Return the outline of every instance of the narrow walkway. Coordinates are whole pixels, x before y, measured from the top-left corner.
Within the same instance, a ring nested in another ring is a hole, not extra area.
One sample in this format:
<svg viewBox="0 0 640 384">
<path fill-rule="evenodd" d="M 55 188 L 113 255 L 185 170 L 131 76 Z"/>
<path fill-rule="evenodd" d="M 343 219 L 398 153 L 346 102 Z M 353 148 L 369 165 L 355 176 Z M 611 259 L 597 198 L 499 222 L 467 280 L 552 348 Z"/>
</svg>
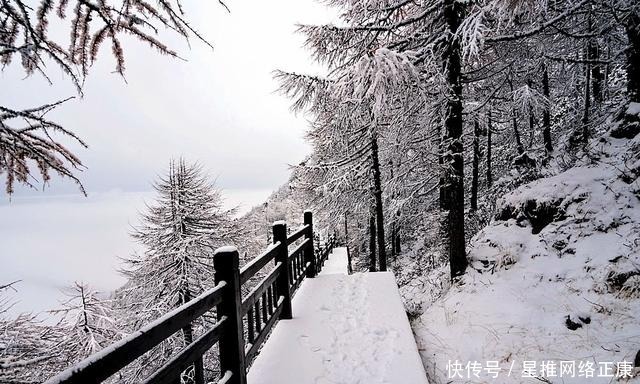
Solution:
<svg viewBox="0 0 640 384">
<path fill-rule="evenodd" d="M 385 272 L 347 275 L 346 248 L 337 248 L 329 258 L 320 275 L 312 279 L 305 279 L 293 300 L 293 319 L 279 322 L 249 371 L 247 384 L 426 384 L 427 380 L 394 277 L 390 272 Z"/>
</svg>

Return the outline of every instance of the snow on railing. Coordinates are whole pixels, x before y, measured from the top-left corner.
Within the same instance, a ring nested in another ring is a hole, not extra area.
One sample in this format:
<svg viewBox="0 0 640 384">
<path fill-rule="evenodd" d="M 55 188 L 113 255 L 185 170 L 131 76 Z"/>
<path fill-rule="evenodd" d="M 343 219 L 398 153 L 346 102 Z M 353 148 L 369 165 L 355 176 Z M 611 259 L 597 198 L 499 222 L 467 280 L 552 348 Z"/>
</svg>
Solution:
<svg viewBox="0 0 640 384">
<path fill-rule="evenodd" d="M 335 237 L 331 236 L 323 245 L 316 237 L 318 244 L 314 251 L 314 237 L 312 213 L 307 210 L 304 214 L 304 224 L 288 236 L 285 222 L 276 222 L 273 226 L 273 244 L 265 251 L 243 267 L 239 269 L 239 253 L 235 247 L 221 247 L 214 252 L 215 287 L 114 344 L 89 357 L 49 380 L 45 384 L 101 383 L 178 331 L 215 308 L 217 322 L 203 334 L 180 351 L 142 383 L 179 383 L 181 374 L 193 366 L 194 384 L 203 384 L 210 381 L 204 378 L 203 355 L 218 342 L 220 371 L 224 373 L 219 380 L 220 384 L 246 384 L 246 369 L 258 353 L 273 327 L 279 319 L 292 319 L 291 298 L 306 277 L 315 278 L 335 245 Z M 275 266 L 261 278 L 243 298 L 242 287 L 258 275 L 272 260 Z"/>
</svg>

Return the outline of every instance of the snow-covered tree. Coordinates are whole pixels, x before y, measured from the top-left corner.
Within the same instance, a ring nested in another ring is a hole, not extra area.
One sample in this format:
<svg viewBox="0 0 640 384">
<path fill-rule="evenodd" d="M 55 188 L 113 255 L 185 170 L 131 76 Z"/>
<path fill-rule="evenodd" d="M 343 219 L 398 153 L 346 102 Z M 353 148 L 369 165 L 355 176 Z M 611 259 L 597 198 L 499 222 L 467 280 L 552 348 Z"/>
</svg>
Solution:
<svg viewBox="0 0 640 384">
<path fill-rule="evenodd" d="M 133 331 L 179 306 L 186 303 L 214 285 L 213 250 L 222 245 L 240 245 L 241 228 L 234 217 L 235 210 L 224 209 L 221 193 L 206 176 L 198 164 L 189 164 L 183 159 L 170 161 L 168 173 L 153 184 L 157 195 L 156 201 L 148 204 L 146 212 L 142 213 L 141 224 L 134 229 L 132 236 L 143 248 L 142 252 L 125 259 L 124 275 L 129 279 L 126 285 L 118 291 L 118 308 L 125 331 Z M 130 380 L 138 381 L 164 361 L 173 352 L 192 342 L 195 335 L 207 324 L 216 319 L 204 317 L 202 321 L 183 328 L 182 337 L 175 336 L 162 344 L 133 364 Z"/>
<path fill-rule="evenodd" d="M 362 139 L 373 132 L 378 145 L 384 217 L 392 219 L 391 233 L 407 213 L 413 223 L 420 222 L 415 213 L 432 209 L 433 194 L 439 191 L 444 247 L 450 263 L 452 278 L 463 273 L 466 266 L 465 242 L 479 226 L 473 223 L 471 232 L 464 228 L 466 201 L 472 206 L 476 220 L 486 222 L 496 196 L 521 182 L 537 177 L 540 164 L 546 162 L 556 146 L 575 131 L 586 137 L 593 118 L 593 100 L 599 100 L 608 88 L 606 72 L 613 75 L 625 67 L 629 86 L 633 89 L 636 45 L 634 19 L 638 6 L 634 1 L 538 1 L 486 0 L 470 2 L 446 1 L 413 2 L 388 0 L 334 0 L 327 3 L 339 11 L 340 24 L 300 27 L 314 59 L 329 69 L 327 78 L 278 73 L 283 89 L 294 101 L 293 109 L 310 111 L 314 121 L 308 136 L 314 151 L 305 165 L 307 186 L 321 191 L 326 206 L 343 213 L 350 202 L 366 220 L 368 208 L 362 193 L 368 189 L 365 143 Z M 488 180 L 480 183 L 481 168 L 485 168 Z M 495 184 L 495 180 L 508 176 L 512 182 Z M 483 145 L 480 139 L 486 135 L 488 144 Z M 629 56 L 624 66 L 623 51 Z M 486 145 L 486 161 L 481 155 Z"/>
<path fill-rule="evenodd" d="M 143 0 L 112 1 L 108 0 L 93 1 L 77 0 L 2 0 L 0 4 L 0 64 L 4 68 L 17 60 L 27 76 L 38 74 L 52 84 L 46 69 L 48 65 L 59 68 L 75 86 L 78 93 L 82 95 L 82 86 L 91 66 L 98 58 L 100 50 L 108 46 L 111 55 L 115 60 L 115 71 L 124 77 L 125 70 L 125 54 L 122 43 L 124 36 L 129 36 L 149 46 L 161 54 L 176 58 L 178 54 L 163 42 L 159 30 L 164 29 L 186 39 L 195 38 L 209 45 L 207 41 L 189 24 L 180 0 L 163 0 L 153 4 Z M 46 185 L 51 172 L 74 180 L 84 193 L 76 172 L 83 166 L 80 160 L 63 141 L 87 147 L 76 133 L 47 118 L 46 114 L 68 99 L 45 105 L 20 110 L 10 106 L 0 106 L 0 174 L 5 173 L 6 193 L 12 193 L 15 183 L 31 186 L 34 182 L 34 165 Z M 60 23 L 68 20 L 69 41 L 61 41 L 49 29 L 51 18 Z"/>
<path fill-rule="evenodd" d="M 12 317 L 7 316 L 9 304 L 5 299 L 0 305 L 0 382 L 5 383 L 40 383 L 119 339 L 122 334 L 116 327 L 115 313 L 111 302 L 86 284 L 77 283 L 63 291 L 68 299 L 62 303 L 59 308 L 49 311 L 50 317 L 45 321 L 39 316 L 29 313 L 22 313 Z"/>
<path fill-rule="evenodd" d="M 117 328 L 112 302 L 99 292 L 91 288 L 88 284 L 76 282 L 72 287 L 66 288 L 64 292 L 68 299 L 62 303 L 60 308 L 51 310 L 50 313 L 61 318 L 56 327 L 63 336 L 59 341 L 56 352 L 64 368 L 77 362 L 95 353 L 118 340 L 123 335 Z"/>
<path fill-rule="evenodd" d="M 10 384 L 41 383 L 55 373 L 64 368 L 63 362 L 63 355 L 58 348 L 63 338 L 63 334 L 57 324 L 48 324 L 42 321 L 38 316 L 31 313 L 21 313 L 12 317 L 8 312 L 12 305 L 10 300 L 3 296 L 8 290 L 15 290 L 14 286 L 17 282 L 0 285 L 0 382 Z"/>
</svg>

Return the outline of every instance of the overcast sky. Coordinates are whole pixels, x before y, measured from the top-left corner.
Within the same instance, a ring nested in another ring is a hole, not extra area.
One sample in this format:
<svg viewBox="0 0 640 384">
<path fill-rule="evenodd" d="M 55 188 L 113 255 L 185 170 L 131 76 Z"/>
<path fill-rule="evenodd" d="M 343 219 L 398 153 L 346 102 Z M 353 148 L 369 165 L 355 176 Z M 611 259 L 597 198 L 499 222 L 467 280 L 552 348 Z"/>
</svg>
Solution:
<svg viewBox="0 0 640 384">
<path fill-rule="evenodd" d="M 277 83 L 271 78 L 274 68 L 316 74 L 321 70 L 311 64 L 308 53 L 302 48 L 303 37 L 294 33 L 296 23 L 324 23 L 332 19 L 330 11 L 311 0 L 244 1 L 228 0 L 229 14 L 215 1 L 190 1 L 185 4 L 192 24 L 215 46 L 214 50 L 195 40 L 189 46 L 179 39 L 171 38 L 168 42 L 186 61 L 161 56 L 142 43 L 130 42 L 125 43 L 126 81 L 113 72 L 113 61 L 108 55 L 111 47 L 105 46 L 85 85 L 83 98 L 66 103 L 48 116 L 75 132 L 90 145 L 88 150 L 78 148 L 77 153 L 87 168 L 79 175 L 89 194 L 89 198 L 81 197 L 74 183 L 56 180 L 43 192 L 19 188 L 11 200 L 4 194 L 0 200 L 0 283 L 20 279 L 16 310 L 43 310 L 55 304 L 59 288 L 76 280 L 84 280 L 106 290 L 116 288 L 122 281 L 115 272 L 118 257 L 130 253 L 135 247 L 128 237 L 128 232 L 145 200 L 152 198 L 150 183 L 158 173 L 163 173 L 171 157 L 183 156 L 190 161 L 199 161 L 227 193 L 228 205 L 241 204 L 245 209 L 265 198 L 269 192 L 287 180 L 290 165 L 301 161 L 309 150 L 302 137 L 307 126 L 304 117 L 290 114 L 288 100 L 276 93 Z M 18 108 L 44 104 L 75 95 L 73 86 L 52 65 L 49 73 L 55 84 L 50 86 L 37 76 L 26 78 L 17 65 L 0 72 L 0 104 Z M 52 16 L 51 24 L 59 22 Z"/>
</svg>

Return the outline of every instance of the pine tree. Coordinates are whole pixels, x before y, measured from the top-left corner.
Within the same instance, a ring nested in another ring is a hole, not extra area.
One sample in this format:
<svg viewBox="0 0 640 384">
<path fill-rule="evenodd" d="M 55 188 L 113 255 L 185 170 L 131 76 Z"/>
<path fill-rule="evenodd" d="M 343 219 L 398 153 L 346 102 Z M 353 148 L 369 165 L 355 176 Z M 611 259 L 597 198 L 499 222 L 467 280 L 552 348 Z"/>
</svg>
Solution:
<svg viewBox="0 0 640 384">
<path fill-rule="evenodd" d="M 68 298 L 59 309 L 50 310 L 50 314 L 63 316 L 56 326 L 63 336 L 56 349 L 62 364 L 62 369 L 74 364 L 95 353 L 118 340 L 122 335 L 117 326 L 111 300 L 106 299 L 98 292 L 91 288 L 88 284 L 76 282 L 73 286 L 68 288 L 63 291 Z"/>
<path fill-rule="evenodd" d="M 234 218 L 235 210 L 224 210 L 220 191 L 207 179 L 199 165 L 186 163 L 183 159 L 170 161 L 168 173 L 153 185 L 158 197 L 155 202 L 147 206 L 146 212 L 141 215 L 142 223 L 134 229 L 132 236 L 144 249 L 141 254 L 125 259 L 126 266 L 123 273 L 130 280 L 118 294 L 120 310 L 124 312 L 125 329 L 135 330 L 175 308 L 186 303 L 214 285 L 213 252 L 219 246 L 232 244 L 239 245 L 240 227 Z M 152 369 L 162 363 L 174 350 L 179 349 L 192 342 L 196 332 L 215 320 L 206 316 L 202 322 L 186 326 L 182 331 L 182 338 L 175 336 L 155 349 L 150 355 L 138 360 L 131 377 L 137 381 Z M 202 375 L 202 361 L 185 375 Z"/>
<path fill-rule="evenodd" d="M 539 176 L 540 165 L 548 162 L 554 148 L 572 147 L 567 138 L 570 132 L 583 129 L 582 116 L 589 116 L 589 125 L 596 117 L 593 112 L 598 106 L 588 102 L 608 92 L 606 80 L 598 71 L 606 64 L 615 79 L 626 68 L 630 99 L 634 97 L 636 29 L 634 22 L 639 5 L 630 0 L 595 0 L 540 2 L 485 0 L 471 2 L 441 1 L 418 2 L 366 0 L 361 1 L 333 0 L 328 4 L 338 9 L 340 25 L 300 26 L 314 59 L 328 68 L 329 74 L 325 80 L 292 74 L 279 75 L 286 93 L 294 99 L 294 109 L 307 109 L 313 113 L 313 125 L 309 137 L 313 147 L 305 178 L 309 186 L 323 191 L 324 205 L 340 216 L 347 211 L 362 224 L 352 237 L 359 244 L 366 244 L 369 213 L 367 190 L 372 184 L 364 170 L 371 169 L 364 160 L 372 137 L 377 141 L 380 175 L 384 224 L 393 234 L 402 221 L 420 225 L 421 215 L 432 217 L 433 201 L 439 198 L 446 257 L 450 261 L 452 278 L 462 274 L 466 266 L 465 243 L 478 227 L 467 229 L 466 200 L 474 208 L 484 206 L 474 217 L 487 221 L 491 216 L 496 194 Z M 464 145 L 464 138 L 486 130 L 471 121 L 484 114 L 488 116 L 486 160 L 480 159 L 481 145 L 477 136 L 473 145 Z M 487 183 L 481 184 L 478 176 L 482 167 L 486 167 Z M 586 87 L 585 80 L 597 81 L 599 85 Z M 610 53 L 605 61 L 600 53 L 605 48 Z M 627 53 L 627 63 L 624 67 L 623 53 Z M 592 13 L 591 22 L 585 17 Z"/>
<path fill-rule="evenodd" d="M 3 296 L 6 291 L 11 289 L 15 290 L 14 283 L 0 285 L 0 383 L 41 383 L 56 373 L 65 368 L 67 360 L 61 346 L 66 336 L 59 325 L 45 322 L 36 315 L 29 313 L 21 313 L 15 316 L 10 316 L 8 312 L 12 305 L 11 301 Z"/>
</svg>

